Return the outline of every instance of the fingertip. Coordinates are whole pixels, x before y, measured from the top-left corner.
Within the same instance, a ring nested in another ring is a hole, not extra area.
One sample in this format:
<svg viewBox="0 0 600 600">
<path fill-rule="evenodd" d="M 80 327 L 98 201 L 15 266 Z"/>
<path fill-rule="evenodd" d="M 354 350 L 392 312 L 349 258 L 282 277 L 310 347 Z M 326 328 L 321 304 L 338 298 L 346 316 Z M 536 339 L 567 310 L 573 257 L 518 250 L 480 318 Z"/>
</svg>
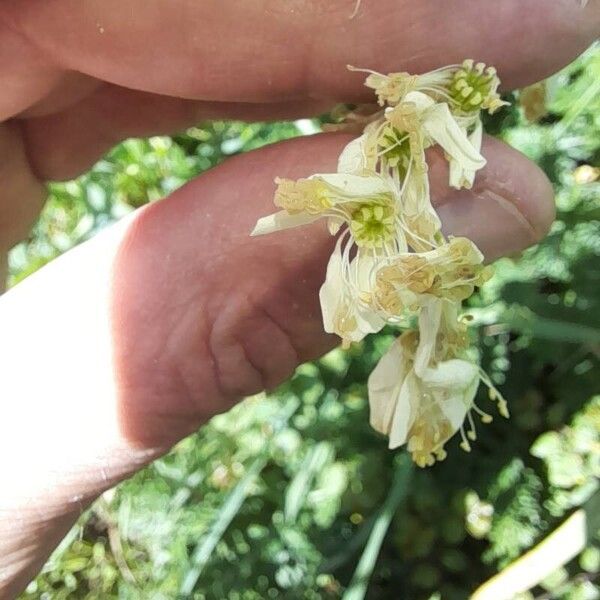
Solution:
<svg viewBox="0 0 600 600">
<path fill-rule="evenodd" d="M 554 191 L 543 170 L 518 151 L 497 139 L 485 137 L 481 151 L 487 160 L 487 165 L 477 174 L 472 190 L 454 190 L 447 186 L 447 165 L 442 155 L 436 152 L 431 153 L 430 160 L 433 202 L 441 216 L 445 233 L 469 237 L 480 247 L 489 261 L 504 255 L 515 253 L 537 243 L 546 235 L 555 217 Z"/>
<path fill-rule="evenodd" d="M 519 151 L 500 140 L 490 137 L 485 137 L 482 153 L 488 158 L 488 165 L 482 172 L 480 179 L 476 184 L 474 191 L 487 190 L 494 192 L 502 196 L 514 206 L 530 225 L 535 237 L 535 242 L 540 241 L 548 232 L 555 218 L 556 213 L 554 188 L 542 169 Z"/>
</svg>

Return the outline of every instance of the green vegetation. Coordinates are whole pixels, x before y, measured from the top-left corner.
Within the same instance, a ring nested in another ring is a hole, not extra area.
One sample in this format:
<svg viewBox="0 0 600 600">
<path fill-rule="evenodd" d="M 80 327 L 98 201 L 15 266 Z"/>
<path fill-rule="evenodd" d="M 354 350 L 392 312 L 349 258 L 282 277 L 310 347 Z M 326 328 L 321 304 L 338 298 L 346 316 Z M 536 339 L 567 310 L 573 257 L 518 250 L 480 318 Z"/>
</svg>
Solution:
<svg viewBox="0 0 600 600">
<path fill-rule="evenodd" d="M 511 107 L 492 117 L 487 128 L 527 154 L 545 170 L 555 187 L 559 216 L 547 240 L 520 256 L 498 261 L 496 276 L 470 304 L 483 364 L 508 399 L 513 418 L 484 426 L 472 453 L 464 454 L 453 439 L 447 460 L 427 471 L 408 467 L 404 454 L 388 451 L 385 440 L 369 428 L 365 384 L 368 373 L 393 337 L 387 331 L 344 353 L 338 349 L 316 363 L 303 365 L 274 395 L 253 397 L 182 442 L 168 455 L 100 499 L 82 518 L 22 598 L 226 599 L 230 600 L 363 598 L 422 600 L 460 600 L 556 529 L 575 510 L 598 505 L 600 468 L 600 295 L 600 49 L 595 48 L 548 83 L 547 113 L 535 123 L 526 122 L 516 94 Z M 11 266 L 13 284 L 133 208 L 157 199 L 228 156 L 301 133 L 295 123 L 253 124 L 214 122 L 191 129 L 179 137 L 125 141 L 78 181 L 52 186 L 50 200 L 30 239 L 13 252 Z M 600 549 L 595 516 L 587 550 L 522 598 L 599 599 Z"/>
</svg>

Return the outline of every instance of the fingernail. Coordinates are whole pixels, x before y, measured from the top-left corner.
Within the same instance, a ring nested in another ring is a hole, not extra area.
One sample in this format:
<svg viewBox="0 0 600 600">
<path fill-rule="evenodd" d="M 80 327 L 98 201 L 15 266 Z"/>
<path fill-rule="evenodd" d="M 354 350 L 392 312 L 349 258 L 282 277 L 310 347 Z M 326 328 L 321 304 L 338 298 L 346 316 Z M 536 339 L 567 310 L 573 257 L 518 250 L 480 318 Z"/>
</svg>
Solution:
<svg viewBox="0 0 600 600">
<path fill-rule="evenodd" d="M 515 253 L 536 243 L 540 237 L 535 228 L 511 201 L 491 190 L 481 190 L 476 195 L 458 192 L 437 208 L 443 224 L 443 230 L 446 235 L 464 236 L 474 241 L 485 255 L 487 261 L 491 261 L 504 255 Z"/>
</svg>

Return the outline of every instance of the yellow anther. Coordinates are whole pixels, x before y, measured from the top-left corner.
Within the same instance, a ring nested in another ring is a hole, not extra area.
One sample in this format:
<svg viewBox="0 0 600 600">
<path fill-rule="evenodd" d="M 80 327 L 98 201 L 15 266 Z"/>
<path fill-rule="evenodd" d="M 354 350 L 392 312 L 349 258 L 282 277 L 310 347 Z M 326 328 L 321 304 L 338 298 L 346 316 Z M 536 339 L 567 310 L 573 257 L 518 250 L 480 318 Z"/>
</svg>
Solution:
<svg viewBox="0 0 600 600">
<path fill-rule="evenodd" d="M 506 401 L 502 399 L 498 404 L 498 410 L 501 416 L 505 418 L 510 418 L 510 414 L 507 405 Z"/>
<path fill-rule="evenodd" d="M 480 92 L 476 92 L 469 100 L 469 103 L 473 105 L 473 106 L 477 106 L 481 104 L 483 100 L 483 98 Z"/>
<path fill-rule="evenodd" d="M 460 90 L 460 94 L 464 99 L 469 98 L 469 97 L 474 90 L 473 87 L 467 85 Z"/>
</svg>

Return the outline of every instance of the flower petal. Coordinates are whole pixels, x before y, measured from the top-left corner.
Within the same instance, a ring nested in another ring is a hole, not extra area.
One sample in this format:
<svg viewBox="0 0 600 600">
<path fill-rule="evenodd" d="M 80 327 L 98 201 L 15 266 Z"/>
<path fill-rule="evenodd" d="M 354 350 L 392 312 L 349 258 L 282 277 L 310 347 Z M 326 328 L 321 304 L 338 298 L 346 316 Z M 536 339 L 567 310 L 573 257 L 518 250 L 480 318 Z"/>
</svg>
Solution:
<svg viewBox="0 0 600 600">
<path fill-rule="evenodd" d="M 318 174 L 310 177 L 319 179 L 328 185 L 338 189 L 346 195 L 355 198 L 361 198 L 380 194 L 389 193 L 393 191 L 390 183 L 383 177 L 376 175 L 359 175 L 344 173 L 335 173 L 333 174 Z"/>
<path fill-rule="evenodd" d="M 367 140 L 367 134 L 363 134 L 349 143 L 343 150 L 339 157 L 337 169 L 339 173 L 354 174 L 360 174 L 364 171 L 366 167 L 365 144 Z"/>
<path fill-rule="evenodd" d="M 319 219 L 321 215 L 310 215 L 305 213 L 291 214 L 283 210 L 261 218 L 258 220 L 250 236 L 255 236 L 269 234 L 274 232 L 309 224 Z"/>
<path fill-rule="evenodd" d="M 419 344 L 415 355 L 414 370 L 421 378 L 429 366 L 435 350 L 437 336 L 440 326 L 443 302 L 443 300 L 436 298 L 428 298 L 424 304 L 419 315 Z"/>
<path fill-rule="evenodd" d="M 446 103 L 438 103 L 427 110 L 426 116 L 423 122 L 423 126 L 428 136 L 440 145 L 452 160 L 458 161 L 463 169 L 474 171 L 481 169 L 486 164 L 486 160 L 473 146 L 466 135 L 454 119 Z"/>
<path fill-rule="evenodd" d="M 335 333 L 348 342 L 357 342 L 361 340 L 368 334 L 380 331 L 386 323 L 378 314 L 366 307 L 361 305 L 353 290 L 349 289 L 343 275 L 344 266 L 340 238 L 329 260 L 325 281 L 321 287 L 319 294 L 323 318 L 324 328 L 327 333 Z M 339 331 L 340 315 L 344 316 L 342 320 L 348 325 L 352 321 L 354 326 L 352 330 Z M 350 273 L 357 279 L 357 257 L 349 266 Z M 364 269 L 370 269 L 367 264 Z"/>
<path fill-rule="evenodd" d="M 439 397 L 438 404 L 452 426 L 456 431 L 460 428 L 468 412 L 471 408 L 479 383 L 479 369 L 475 364 L 461 359 L 453 359 L 439 363 L 434 367 L 426 370 L 423 375 L 423 383 L 432 389 L 434 396 Z"/>
<path fill-rule="evenodd" d="M 416 414 L 416 410 L 420 392 L 418 379 L 411 370 L 404 380 L 397 400 L 395 404 L 392 422 L 389 432 L 389 440 L 388 445 L 390 449 L 394 449 L 406 443 L 409 431 L 413 424 Z"/>
<path fill-rule="evenodd" d="M 416 91 L 412 91 L 403 98 L 403 102 L 409 102 L 414 104 L 419 111 L 423 111 L 435 105 L 435 101 L 428 95 L 421 92 Z"/>
<path fill-rule="evenodd" d="M 370 376 L 368 382 L 368 391 L 370 410 L 370 422 L 372 427 L 381 433 L 388 435 L 391 429 L 393 420 L 398 412 L 396 428 L 397 439 L 402 439 L 402 431 L 405 439 L 399 443 L 405 443 L 410 423 L 410 406 L 406 404 L 407 397 L 403 396 L 402 406 L 398 406 L 399 398 L 408 369 L 408 364 L 403 355 L 403 349 L 400 339 L 397 339 L 382 357 Z"/>
<path fill-rule="evenodd" d="M 380 263 L 375 256 L 367 251 L 363 251 L 359 248 L 357 255 L 351 262 L 351 271 L 353 282 L 361 292 L 365 292 L 369 293 L 373 290 L 376 270 Z"/>
<path fill-rule="evenodd" d="M 471 386 L 474 379 L 477 380 L 479 376 L 479 370 L 476 365 L 468 361 L 460 359 L 451 359 L 436 364 L 435 366 L 425 370 L 422 376 L 423 382 L 432 387 L 463 391 Z"/>
<path fill-rule="evenodd" d="M 335 328 L 334 326 L 336 313 L 341 299 L 343 286 L 342 269 L 341 238 L 337 243 L 328 263 L 325 280 L 320 289 L 319 295 L 325 331 L 328 333 L 335 333 Z"/>
<path fill-rule="evenodd" d="M 449 166 L 449 185 L 454 188 L 459 189 L 463 188 L 470 189 L 472 188 L 476 174 L 476 170 L 465 169 L 459 161 L 451 160 Z M 481 149 L 483 128 L 481 120 L 478 118 L 475 128 L 468 138 L 473 147 L 478 151 Z"/>
</svg>

